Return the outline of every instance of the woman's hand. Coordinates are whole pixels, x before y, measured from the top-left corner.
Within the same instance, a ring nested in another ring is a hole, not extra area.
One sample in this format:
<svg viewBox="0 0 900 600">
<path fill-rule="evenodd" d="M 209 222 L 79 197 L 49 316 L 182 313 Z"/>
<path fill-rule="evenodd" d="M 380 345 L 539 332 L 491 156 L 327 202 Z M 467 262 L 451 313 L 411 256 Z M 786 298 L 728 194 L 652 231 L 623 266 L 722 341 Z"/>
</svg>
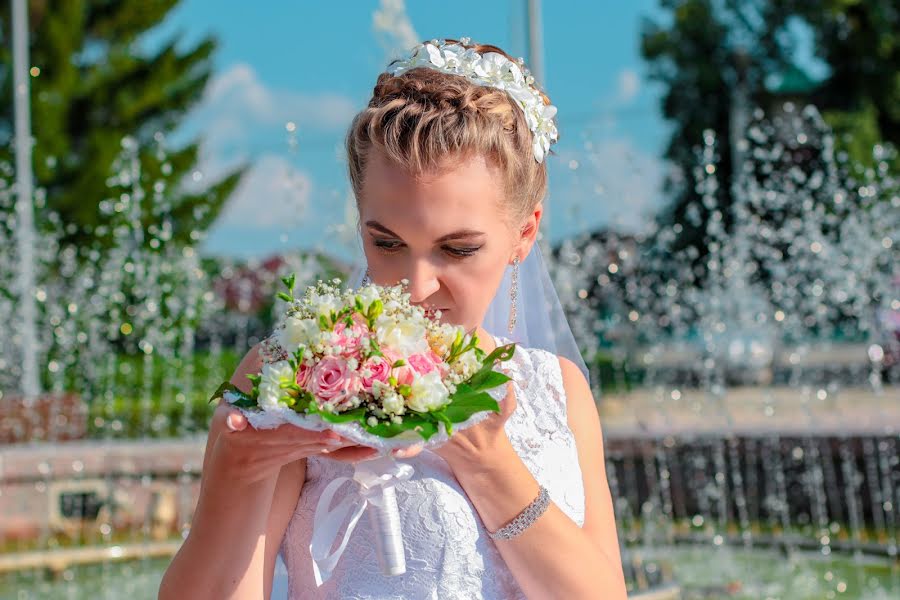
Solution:
<svg viewBox="0 0 900 600">
<path fill-rule="evenodd" d="M 241 485 L 277 477 L 282 466 L 296 460 L 312 456 L 325 456 L 348 462 L 370 458 L 376 453 L 375 449 L 357 445 L 333 431 L 314 431 L 287 424 L 272 429 L 258 430 L 251 426 L 244 415 L 236 408 L 222 400 L 214 413 L 210 429 L 210 436 L 214 439 L 208 459 L 210 469 L 234 484 Z"/>
<path fill-rule="evenodd" d="M 516 396 L 511 380 L 507 384 L 507 394 L 499 403 L 500 413 L 492 413 L 478 424 L 463 430 L 454 432 L 446 443 L 436 448 L 434 452 L 446 460 L 455 472 L 458 468 L 478 468 L 494 458 L 501 456 L 500 449 L 507 450 L 510 445 L 504 429 L 506 422 L 518 406 Z M 391 452 L 397 458 L 410 458 L 420 453 L 422 449 L 421 443 L 408 448 Z"/>
</svg>

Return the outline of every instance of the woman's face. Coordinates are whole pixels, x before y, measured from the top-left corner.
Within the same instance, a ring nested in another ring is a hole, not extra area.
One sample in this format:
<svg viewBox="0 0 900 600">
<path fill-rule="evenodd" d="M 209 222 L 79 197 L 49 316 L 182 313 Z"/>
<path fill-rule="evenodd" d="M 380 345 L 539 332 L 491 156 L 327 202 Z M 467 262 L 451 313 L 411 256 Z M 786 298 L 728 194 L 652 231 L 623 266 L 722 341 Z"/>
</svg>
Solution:
<svg viewBox="0 0 900 600">
<path fill-rule="evenodd" d="M 521 223 L 511 224 L 503 209 L 502 174 L 480 156 L 472 157 L 453 168 L 417 180 L 392 164 L 376 151 L 366 167 L 359 206 L 361 234 L 371 280 L 377 284 L 392 285 L 405 278 L 409 280 L 408 291 L 413 304 L 442 311 L 441 322 L 462 325 L 470 332 L 480 325 L 507 267 L 516 255 L 524 261 L 535 238 L 542 210 L 540 206 Z"/>
</svg>

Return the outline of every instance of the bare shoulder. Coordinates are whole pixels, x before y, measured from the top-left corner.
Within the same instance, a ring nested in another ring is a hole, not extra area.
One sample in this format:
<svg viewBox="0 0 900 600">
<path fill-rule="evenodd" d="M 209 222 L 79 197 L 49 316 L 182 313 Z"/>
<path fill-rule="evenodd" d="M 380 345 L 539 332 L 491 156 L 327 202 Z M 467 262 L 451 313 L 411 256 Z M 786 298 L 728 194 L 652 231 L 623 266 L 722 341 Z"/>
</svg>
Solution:
<svg viewBox="0 0 900 600">
<path fill-rule="evenodd" d="M 595 446 L 597 441 L 602 440 L 602 434 L 598 409 L 590 385 L 579 367 L 571 360 L 562 356 L 558 356 L 566 400 L 567 420 L 578 445 L 582 447 L 586 445 Z"/>
<path fill-rule="evenodd" d="M 593 402 L 592 393 L 589 385 L 584 375 L 579 367 L 571 360 L 563 356 L 558 356 L 564 387 L 568 396 L 574 394 L 580 396 L 586 394 L 591 397 L 592 404 Z"/>
</svg>

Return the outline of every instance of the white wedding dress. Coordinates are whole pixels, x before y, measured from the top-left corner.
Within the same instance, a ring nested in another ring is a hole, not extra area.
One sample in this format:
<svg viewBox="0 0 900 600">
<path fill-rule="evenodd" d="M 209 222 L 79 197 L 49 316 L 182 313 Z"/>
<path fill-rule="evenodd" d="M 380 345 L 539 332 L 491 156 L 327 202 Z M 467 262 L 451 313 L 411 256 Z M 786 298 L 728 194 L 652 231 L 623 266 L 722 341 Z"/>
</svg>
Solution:
<svg viewBox="0 0 900 600">
<path fill-rule="evenodd" d="M 429 450 L 407 461 L 415 468 L 414 476 L 396 487 L 407 565 L 406 574 L 392 577 L 382 575 L 373 547 L 373 536 L 367 516 L 360 519 L 330 579 L 317 588 L 309 548 L 315 506 L 324 487 L 337 476 L 352 477 L 353 465 L 315 456 L 308 458 L 306 479 L 296 510 L 288 526 L 280 550 L 288 575 L 288 599 L 293 600 L 322 598 L 346 600 L 381 599 L 411 600 L 426 599 L 456 600 L 525 598 L 522 592 L 485 529 L 473 505 L 443 459 Z M 552 501 L 580 527 L 584 519 L 584 489 L 574 439 L 567 422 L 566 400 L 557 356 L 544 350 L 517 346 L 513 358 L 499 365 L 512 379 L 519 406 L 504 426 L 511 443 L 537 481 L 548 489 Z M 336 505 L 351 488 L 351 482 L 341 487 L 333 501 Z M 509 339 L 494 337 L 498 345 L 510 343 Z"/>
</svg>

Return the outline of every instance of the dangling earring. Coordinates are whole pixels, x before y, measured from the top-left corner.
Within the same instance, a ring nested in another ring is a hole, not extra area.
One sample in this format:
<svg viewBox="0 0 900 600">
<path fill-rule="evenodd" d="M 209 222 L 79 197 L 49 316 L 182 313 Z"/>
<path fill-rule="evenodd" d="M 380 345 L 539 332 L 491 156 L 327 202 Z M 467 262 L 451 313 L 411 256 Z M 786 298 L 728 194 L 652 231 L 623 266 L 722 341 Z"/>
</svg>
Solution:
<svg viewBox="0 0 900 600">
<path fill-rule="evenodd" d="M 371 282 L 368 268 L 367 268 L 361 283 L 361 287 L 369 285 Z"/>
<path fill-rule="evenodd" d="M 513 268 L 511 277 L 510 292 L 510 311 L 508 329 L 509 333 L 511 334 L 515 328 L 517 316 L 518 277 L 519 257 L 515 255 L 513 262 Z"/>
</svg>

